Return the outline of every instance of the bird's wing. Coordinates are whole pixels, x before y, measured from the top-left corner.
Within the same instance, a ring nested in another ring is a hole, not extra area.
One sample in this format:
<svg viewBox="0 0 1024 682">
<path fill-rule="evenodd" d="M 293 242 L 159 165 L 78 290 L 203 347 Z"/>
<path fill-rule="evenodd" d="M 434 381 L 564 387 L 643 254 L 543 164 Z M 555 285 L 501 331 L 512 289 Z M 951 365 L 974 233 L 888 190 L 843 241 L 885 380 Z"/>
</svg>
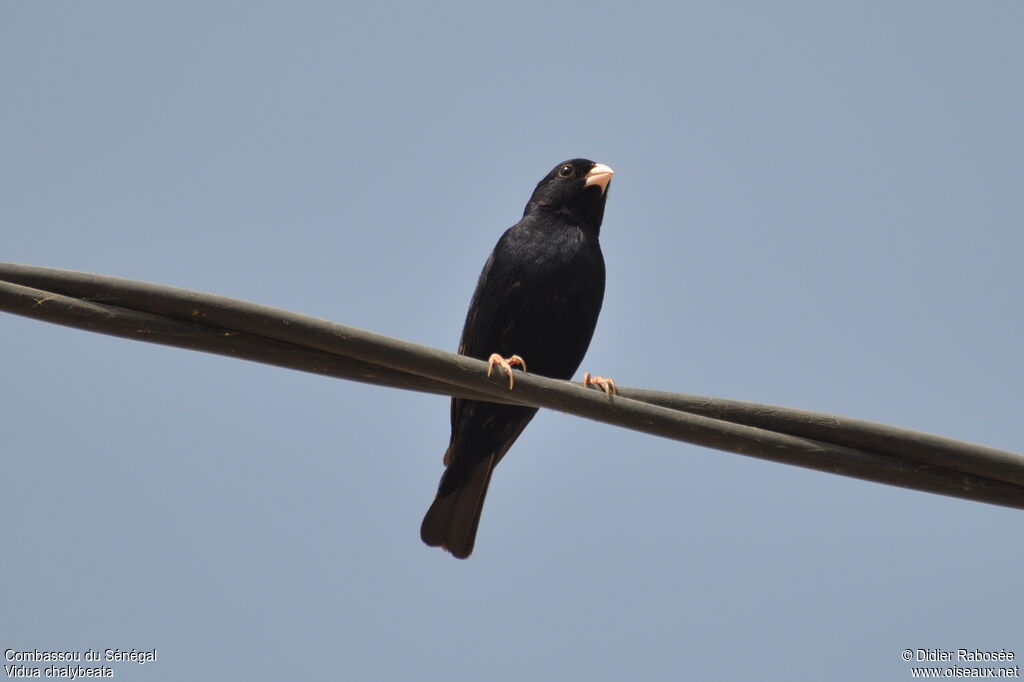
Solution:
<svg viewBox="0 0 1024 682">
<path fill-rule="evenodd" d="M 458 349 L 458 353 L 462 355 L 468 355 L 468 350 L 473 344 L 473 339 L 477 326 L 476 322 L 483 293 L 487 285 L 495 257 L 495 252 L 492 252 L 482 270 L 467 313 Z M 453 435 L 462 403 L 462 399 L 453 397 L 451 405 L 451 421 L 453 429 Z M 450 448 L 445 457 L 445 465 L 450 457 Z"/>
</svg>

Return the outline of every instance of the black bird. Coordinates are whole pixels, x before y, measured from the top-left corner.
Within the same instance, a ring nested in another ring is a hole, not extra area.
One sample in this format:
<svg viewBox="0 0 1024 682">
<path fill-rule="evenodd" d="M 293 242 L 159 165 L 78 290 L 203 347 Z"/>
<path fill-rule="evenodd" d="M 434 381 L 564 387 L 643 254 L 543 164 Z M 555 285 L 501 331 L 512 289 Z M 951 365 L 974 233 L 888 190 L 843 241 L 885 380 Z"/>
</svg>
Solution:
<svg viewBox="0 0 1024 682">
<path fill-rule="evenodd" d="M 501 366 L 513 386 L 512 364 L 549 378 L 570 379 L 582 361 L 591 340 L 603 300 L 606 269 L 598 240 L 612 168 L 586 159 L 575 159 L 558 164 L 537 184 L 520 221 L 503 234 L 483 268 L 468 311 L 458 353 L 490 362 L 490 368 Z M 454 398 L 451 407 L 452 438 L 443 459 L 446 466 L 435 498 L 421 525 L 421 536 L 426 545 L 442 547 L 460 559 L 471 555 L 491 472 L 537 412 L 536 408 Z M 596 383 L 609 392 L 615 388 L 612 381 L 587 375 L 585 384 Z"/>
</svg>

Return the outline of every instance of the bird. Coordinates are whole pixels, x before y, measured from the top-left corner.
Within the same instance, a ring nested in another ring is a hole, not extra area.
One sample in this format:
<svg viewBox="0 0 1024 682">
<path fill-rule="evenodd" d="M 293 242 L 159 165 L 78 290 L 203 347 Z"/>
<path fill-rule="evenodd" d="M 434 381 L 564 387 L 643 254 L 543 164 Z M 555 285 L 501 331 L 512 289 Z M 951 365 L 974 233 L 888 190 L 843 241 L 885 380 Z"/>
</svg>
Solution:
<svg viewBox="0 0 1024 682">
<path fill-rule="evenodd" d="M 466 317 L 458 350 L 459 354 L 488 361 L 488 376 L 496 366 L 507 375 L 510 391 L 514 384 L 513 367 L 551 378 L 570 380 L 583 359 L 594 333 L 605 291 L 605 265 L 599 242 L 609 184 L 614 172 L 610 166 L 578 157 L 556 165 L 535 187 L 520 220 L 502 234 L 481 272 Z M 494 469 L 537 412 L 537 408 L 458 398 L 451 399 L 451 437 L 443 459 L 445 468 L 433 501 L 421 524 L 421 538 L 427 545 L 445 549 L 456 558 L 465 559 L 472 553 L 486 493 Z M 611 395 L 615 382 L 586 374 L 585 385 L 595 384 Z"/>
</svg>

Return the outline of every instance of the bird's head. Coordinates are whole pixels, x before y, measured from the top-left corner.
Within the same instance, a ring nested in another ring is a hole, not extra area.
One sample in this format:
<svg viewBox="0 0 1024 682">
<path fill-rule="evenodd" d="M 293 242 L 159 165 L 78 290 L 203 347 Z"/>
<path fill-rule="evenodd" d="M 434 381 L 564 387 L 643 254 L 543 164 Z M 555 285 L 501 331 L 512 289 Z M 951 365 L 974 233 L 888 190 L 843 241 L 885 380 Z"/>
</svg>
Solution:
<svg viewBox="0 0 1024 682">
<path fill-rule="evenodd" d="M 567 217 L 589 229 L 598 230 L 602 221 L 608 186 L 614 172 L 609 166 L 584 159 L 577 158 L 563 162 L 554 167 L 537 185 L 526 208 L 526 213 L 537 210 L 554 212 Z"/>
</svg>

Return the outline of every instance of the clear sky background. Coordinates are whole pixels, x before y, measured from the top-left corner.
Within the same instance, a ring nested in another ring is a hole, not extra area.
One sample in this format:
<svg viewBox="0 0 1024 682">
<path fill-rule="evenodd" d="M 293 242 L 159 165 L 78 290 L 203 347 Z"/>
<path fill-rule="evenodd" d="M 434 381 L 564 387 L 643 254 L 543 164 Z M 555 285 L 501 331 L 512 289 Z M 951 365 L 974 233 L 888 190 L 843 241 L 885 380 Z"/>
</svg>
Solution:
<svg viewBox="0 0 1024 682">
<path fill-rule="evenodd" d="M 454 351 L 477 275 L 499 234 L 518 219 L 534 185 L 557 161 L 581 155 L 615 167 L 601 239 L 609 273 L 604 309 L 584 368 L 632 385 L 829 411 L 1024 452 L 1021 257 L 1024 250 L 1024 6 L 1021 2 L 695 3 L 253 3 L 5 2 L 0 8 L 0 259 L 135 278 L 244 298 Z M 463 563 L 420 543 L 418 526 L 436 488 L 449 432 L 447 400 L 107 337 L 2 314 L 0 321 L 2 463 L 0 647 L 19 649 L 158 649 L 158 663 L 114 665 L 120 680 L 910 680 L 904 648 L 1011 650 L 1024 657 L 1022 512 L 862 482 L 699 448 L 544 411 L 495 472 L 474 557 Z"/>
</svg>

